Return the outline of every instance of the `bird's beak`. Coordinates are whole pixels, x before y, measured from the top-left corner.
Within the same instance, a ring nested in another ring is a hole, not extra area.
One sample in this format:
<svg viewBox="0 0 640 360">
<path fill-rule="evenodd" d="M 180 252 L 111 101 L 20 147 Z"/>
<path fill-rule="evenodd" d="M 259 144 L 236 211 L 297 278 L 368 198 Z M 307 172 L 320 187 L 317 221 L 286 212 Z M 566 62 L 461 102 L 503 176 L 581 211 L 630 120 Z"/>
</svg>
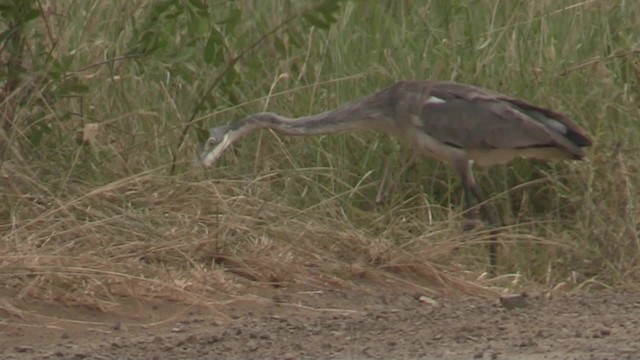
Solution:
<svg viewBox="0 0 640 360">
<path fill-rule="evenodd" d="M 221 158 L 224 151 L 231 145 L 232 141 L 233 132 L 229 132 L 223 136 L 222 140 L 214 145 L 211 144 L 210 141 L 205 142 L 200 153 L 199 159 L 201 164 L 206 167 L 211 167 L 215 162 Z"/>
<path fill-rule="evenodd" d="M 199 158 L 199 162 L 206 167 L 211 167 L 218 157 L 216 156 L 215 151 L 216 147 L 211 148 L 207 146 L 207 143 L 205 143 L 202 148 L 200 154 Z"/>
</svg>

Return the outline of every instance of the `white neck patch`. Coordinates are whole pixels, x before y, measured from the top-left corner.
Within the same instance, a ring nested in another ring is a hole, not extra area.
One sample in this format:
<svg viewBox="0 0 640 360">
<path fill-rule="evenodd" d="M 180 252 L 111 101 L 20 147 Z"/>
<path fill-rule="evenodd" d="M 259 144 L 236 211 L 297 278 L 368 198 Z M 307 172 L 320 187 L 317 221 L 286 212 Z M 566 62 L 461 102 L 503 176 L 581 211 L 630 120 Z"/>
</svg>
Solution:
<svg viewBox="0 0 640 360">
<path fill-rule="evenodd" d="M 425 103 L 426 104 L 440 104 L 445 103 L 447 102 L 443 99 L 434 96 L 430 96 Z"/>
</svg>

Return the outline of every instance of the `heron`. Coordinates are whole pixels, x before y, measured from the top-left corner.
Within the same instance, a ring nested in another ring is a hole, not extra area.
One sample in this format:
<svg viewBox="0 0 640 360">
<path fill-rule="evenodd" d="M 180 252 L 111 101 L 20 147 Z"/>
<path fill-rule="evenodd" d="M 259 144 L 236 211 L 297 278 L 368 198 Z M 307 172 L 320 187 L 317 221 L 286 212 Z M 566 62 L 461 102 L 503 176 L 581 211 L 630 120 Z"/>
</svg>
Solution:
<svg viewBox="0 0 640 360">
<path fill-rule="evenodd" d="M 461 179 L 466 208 L 472 208 L 477 205 L 492 228 L 492 239 L 489 243 L 489 260 L 492 270 L 497 267 L 497 249 L 496 230 L 502 224 L 494 211 L 485 205 L 485 196 L 474 178 L 473 165 L 484 168 L 506 163 L 518 157 L 548 160 L 560 159 L 579 160 L 586 158 L 584 148 L 593 145 L 586 131 L 564 114 L 523 100 L 480 87 L 448 81 L 430 81 L 408 80 L 397 82 L 371 95 L 346 103 L 336 109 L 313 115 L 291 118 L 268 112 L 259 112 L 230 123 L 209 129 L 209 136 L 200 154 L 200 162 L 206 167 L 212 166 L 233 143 L 245 135 L 260 129 L 271 129 L 281 134 L 296 136 L 309 136 L 359 130 L 376 130 L 398 138 L 421 154 L 449 164 Z"/>
</svg>

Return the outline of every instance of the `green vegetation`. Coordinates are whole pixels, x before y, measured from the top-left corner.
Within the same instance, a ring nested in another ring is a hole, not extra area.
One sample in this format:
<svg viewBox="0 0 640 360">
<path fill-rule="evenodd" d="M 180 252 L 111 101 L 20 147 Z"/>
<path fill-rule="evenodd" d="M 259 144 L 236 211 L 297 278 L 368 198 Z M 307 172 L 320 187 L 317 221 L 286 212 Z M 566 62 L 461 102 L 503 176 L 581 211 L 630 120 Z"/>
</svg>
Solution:
<svg viewBox="0 0 640 360">
<path fill-rule="evenodd" d="M 109 311 L 124 297 L 167 297 L 189 302 L 209 302 L 223 299 L 252 282 L 322 286 L 332 282 L 395 277 L 424 288 L 473 290 L 481 286 L 517 286 L 534 283 L 547 287 L 633 287 L 640 278 L 640 148 L 640 1 L 399 0 L 395 1 L 164 1 L 0 0 L 0 109 L 2 129 L 0 136 L 0 278 L 11 297 L 90 305 Z M 191 165 L 206 128 L 264 110 L 295 116 L 324 111 L 403 79 L 453 80 L 490 88 L 565 112 L 590 132 L 595 140 L 586 162 L 521 162 L 477 174 L 507 224 L 501 238 L 498 279 L 476 279 L 486 268 L 486 228 L 462 233 L 461 186 L 446 166 L 416 155 L 395 140 L 373 132 L 306 138 L 285 138 L 266 131 L 247 137 L 225 155 L 218 167 L 208 171 Z"/>
</svg>

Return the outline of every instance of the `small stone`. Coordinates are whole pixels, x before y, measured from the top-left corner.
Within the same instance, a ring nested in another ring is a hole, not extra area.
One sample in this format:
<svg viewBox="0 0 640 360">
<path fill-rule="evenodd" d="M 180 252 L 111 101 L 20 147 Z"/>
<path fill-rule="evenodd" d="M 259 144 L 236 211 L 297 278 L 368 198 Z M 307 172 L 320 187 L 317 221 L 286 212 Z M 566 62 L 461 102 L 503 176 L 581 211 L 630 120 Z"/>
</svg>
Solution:
<svg viewBox="0 0 640 360">
<path fill-rule="evenodd" d="M 209 322 L 209 324 L 213 326 L 220 326 L 224 325 L 224 321 L 220 319 L 215 319 Z"/>
<path fill-rule="evenodd" d="M 523 347 L 531 347 L 536 345 L 538 344 L 531 339 L 525 339 L 521 341 L 517 344 L 517 346 L 522 348 Z"/>
<path fill-rule="evenodd" d="M 219 342 L 220 340 L 219 336 L 213 335 L 206 339 L 206 343 L 210 344 Z"/>
<path fill-rule="evenodd" d="M 29 353 L 34 351 L 34 348 L 30 346 L 18 346 L 14 348 L 16 352 L 22 353 L 26 353 L 29 352 Z"/>
<path fill-rule="evenodd" d="M 185 342 L 190 344 L 194 344 L 198 342 L 198 338 L 197 335 L 193 334 L 190 334 L 185 340 Z"/>
<path fill-rule="evenodd" d="M 254 352 L 255 351 L 259 348 L 258 347 L 255 341 L 251 340 L 249 340 L 246 344 L 246 348 L 250 349 L 248 350 Z"/>
<path fill-rule="evenodd" d="M 422 303 L 428 304 L 433 306 L 437 306 L 438 304 L 439 303 L 435 300 L 429 297 L 422 295 L 418 297 L 418 301 Z"/>
<path fill-rule="evenodd" d="M 517 308 L 523 308 L 528 306 L 526 299 L 526 297 L 521 294 L 514 294 L 510 295 L 504 295 L 499 298 L 500 303 L 505 309 L 511 310 Z"/>
</svg>

